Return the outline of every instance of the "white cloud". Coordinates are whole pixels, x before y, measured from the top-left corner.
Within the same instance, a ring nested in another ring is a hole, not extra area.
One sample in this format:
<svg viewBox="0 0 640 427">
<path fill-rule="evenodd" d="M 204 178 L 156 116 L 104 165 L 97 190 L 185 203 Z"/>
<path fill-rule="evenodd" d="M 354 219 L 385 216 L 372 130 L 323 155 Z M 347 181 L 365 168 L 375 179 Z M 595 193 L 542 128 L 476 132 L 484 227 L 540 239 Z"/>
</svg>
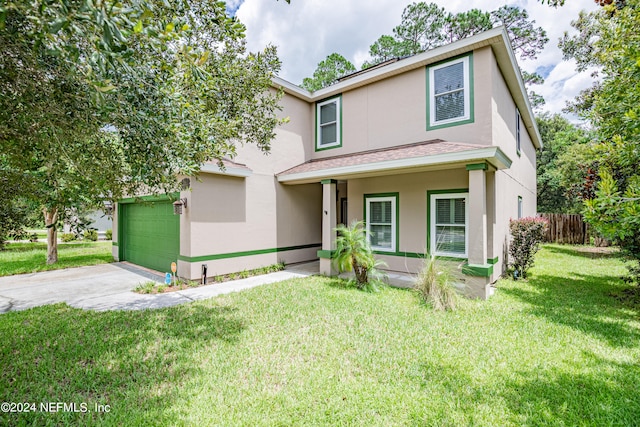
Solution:
<svg viewBox="0 0 640 427">
<path fill-rule="evenodd" d="M 318 63 L 333 52 L 339 53 L 359 67 L 368 57 L 369 46 L 382 34 L 391 34 L 394 27 L 399 24 L 402 11 L 412 0 L 292 0 L 289 5 L 283 0 L 231 0 L 234 6 L 241 3 L 236 15 L 247 27 L 248 50 L 257 51 L 269 44 L 277 45 L 282 64 L 281 77 L 299 85 L 304 77 L 311 76 Z M 593 10 L 597 7 L 592 0 L 568 0 L 564 7 L 556 9 L 543 5 L 537 0 L 520 0 L 509 2 L 527 10 L 538 26 L 542 26 L 547 31 L 550 41 L 536 60 L 522 61 L 521 66 L 530 73 L 541 67 L 551 71 L 544 85 L 534 89 L 546 98 L 548 111 L 560 112 L 566 102 L 584 88 L 579 85 L 590 86 L 591 76 L 577 76 L 571 64 L 562 62 L 562 54 L 556 46 L 564 31 L 571 31 L 570 21 L 577 18 L 580 9 Z M 489 11 L 498 8 L 500 4 L 477 0 L 426 0 L 434 2 L 453 13 L 475 8 Z"/>
</svg>

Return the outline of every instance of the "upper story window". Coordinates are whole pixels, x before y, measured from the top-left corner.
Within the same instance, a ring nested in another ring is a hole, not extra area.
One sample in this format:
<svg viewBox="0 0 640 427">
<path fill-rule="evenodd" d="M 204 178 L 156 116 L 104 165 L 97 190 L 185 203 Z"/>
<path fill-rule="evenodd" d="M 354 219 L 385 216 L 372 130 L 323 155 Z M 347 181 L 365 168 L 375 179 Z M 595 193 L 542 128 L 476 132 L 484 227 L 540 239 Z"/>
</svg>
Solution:
<svg viewBox="0 0 640 427">
<path fill-rule="evenodd" d="M 325 149 L 338 147 L 342 145 L 341 136 L 341 96 L 320 102 L 316 104 L 316 151 Z"/>
<path fill-rule="evenodd" d="M 473 94 L 471 73 L 472 63 L 472 56 L 468 55 L 454 60 L 428 67 L 428 129 L 461 124 L 473 122 L 473 105 L 472 98 Z"/>
<path fill-rule="evenodd" d="M 516 107 L 516 147 L 518 155 L 520 154 L 521 150 L 521 132 L 520 130 L 521 116 L 519 111 Z"/>
</svg>

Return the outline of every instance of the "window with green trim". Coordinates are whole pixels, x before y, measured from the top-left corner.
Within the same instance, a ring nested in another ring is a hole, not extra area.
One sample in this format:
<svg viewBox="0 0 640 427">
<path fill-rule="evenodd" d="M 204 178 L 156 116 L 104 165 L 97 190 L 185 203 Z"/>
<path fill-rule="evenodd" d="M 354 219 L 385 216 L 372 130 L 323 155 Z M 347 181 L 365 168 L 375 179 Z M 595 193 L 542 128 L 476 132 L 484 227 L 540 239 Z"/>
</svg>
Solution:
<svg viewBox="0 0 640 427">
<path fill-rule="evenodd" d="M 468 193 L 452 193 L 450 194 L 435 194 L 431 195 L 430 206 L 431 211 L 430 214 L 431 221 L 430 228 L 430 247 L 434 255 L 466 258 L 468 245 Z"/>
<path fill-rule="evenodd" d="M 455 60 L 429 67 L 428 72 L 429 86 L 428 90 L 429 102 L 429 127 L 451 124 L 462 121 L 467 121 L 471 119 L 471 96 L 470 73 L 470 56 L 465 56 Z"/>
<path fill-rule="evenodd" d="M 366 229 L 369 242 L 373 250 L 387 252 L 396 252 L 396 227 L 397 223 L 396 212 L 397 196 L 386 196 L 384 197 L 367 197 L 365 200 L 365 213 Z"/>
<path fill-rule="evenodd" d="M 320 102 L 316 106 L 316 121 L 317 125 L 316 134 L 316 149 L 318 150 L 341 146 L 341 98 L 337 97 Z"/>
</svg>

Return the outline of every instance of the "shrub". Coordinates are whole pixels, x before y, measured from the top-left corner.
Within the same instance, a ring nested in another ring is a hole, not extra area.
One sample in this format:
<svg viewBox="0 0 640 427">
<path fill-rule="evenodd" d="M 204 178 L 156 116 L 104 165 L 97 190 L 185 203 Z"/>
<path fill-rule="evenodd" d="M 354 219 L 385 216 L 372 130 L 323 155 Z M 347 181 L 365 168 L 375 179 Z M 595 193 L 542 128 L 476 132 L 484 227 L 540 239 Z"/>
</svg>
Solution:
<svg viewBox="0 0 640 427">
<path fill-rule="evenodd" d="M 511 265 L 514 269 L 514 277 L 516 280 L 520 278 L 526 278 L 528 269 L 532 267 L 535 254 L 539 249 L 539 245 L 543 240 L 548 228 L 548 223 L 546 219 L 539 217 L 528 217 L 510 221 L 510 230 L 512 238 L 511 244 L 509 248 L 509 253 L 511 257 Z"/>
<path fill-rule="evenodd" d="M 73 233 L 64 233 L 62 234 L 61 234 L 60 238 L 62 242 L 68 242 L 75 241 L 77 238 L 75 234 Z"/>
<path fill-rule="evenodd" d="M 355 283 L 357 288 L 372 291 L 377 289 L 377 285 L 383 284 L 386 276 L 379 268 L 385 266 L 384 262 L 375 259 L 374 255 L 366 236 L 366 232 L 362 221 L 354 221 L 349 227 L 341 225 L 336 228 L 338 235 L 336 242 L 336 249 L 333 261 L 336 268 L 339 272 L 353 271 L 355 275 Z"/>
<path fill-rule="evenodd" d="M 459 295 L 454 285 L 456 278 L 454 274 L 448 269 L 439 267 L 435 256 L 430 256 L 425 259 L 424 265 L 414 284 L 414 290 L 422 300 L 436 310 L 443 311 L 451 311 L 455 310 L 459 299 Z"/>
<path fill-rule="evenodd" d="M 38 242 L 38 235 L 37 233 L 33 233 L 29 235 L 29 241 L 33 243 Z"/>
<path fill-rule="evenodd" d="M 98 239 L 98 235 L 97 230 L 93 229 L 88 229 L 83 232 L 83 238 L 86 240 L 93 241 L 97 241 Z"/>
<path fill-rule="evenodd" d="M 107 229 L 105 233 L 105 236 L 106 240 L 112 240 L 112 229 Z"/>
</svg>

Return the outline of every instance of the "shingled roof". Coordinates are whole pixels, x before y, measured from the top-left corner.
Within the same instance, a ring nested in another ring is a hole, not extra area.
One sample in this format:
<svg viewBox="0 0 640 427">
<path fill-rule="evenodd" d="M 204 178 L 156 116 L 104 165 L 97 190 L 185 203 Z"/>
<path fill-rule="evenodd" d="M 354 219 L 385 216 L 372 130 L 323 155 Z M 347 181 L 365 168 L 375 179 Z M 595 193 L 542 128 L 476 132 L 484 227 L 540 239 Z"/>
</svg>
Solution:
<svg viewBox="0 0 640 427">
<path fill-rule="evenodd" d="M 437 139 L 427 141 L 330 157 L 311 160 L 284 171 L 277 175 L 279 182 L 312 182 L 327 178 L 335 179 L 349 177 L 354 177 L 358 175 L 393 171 L 412 172 L 429 167 L 458 164 L 463 165 L 468 162 L 479 161 L 486 161 L 498 170 L 510 167 L 511 161 L 498 147 L 456 142 L 452 142 Z"/>
</svg>

